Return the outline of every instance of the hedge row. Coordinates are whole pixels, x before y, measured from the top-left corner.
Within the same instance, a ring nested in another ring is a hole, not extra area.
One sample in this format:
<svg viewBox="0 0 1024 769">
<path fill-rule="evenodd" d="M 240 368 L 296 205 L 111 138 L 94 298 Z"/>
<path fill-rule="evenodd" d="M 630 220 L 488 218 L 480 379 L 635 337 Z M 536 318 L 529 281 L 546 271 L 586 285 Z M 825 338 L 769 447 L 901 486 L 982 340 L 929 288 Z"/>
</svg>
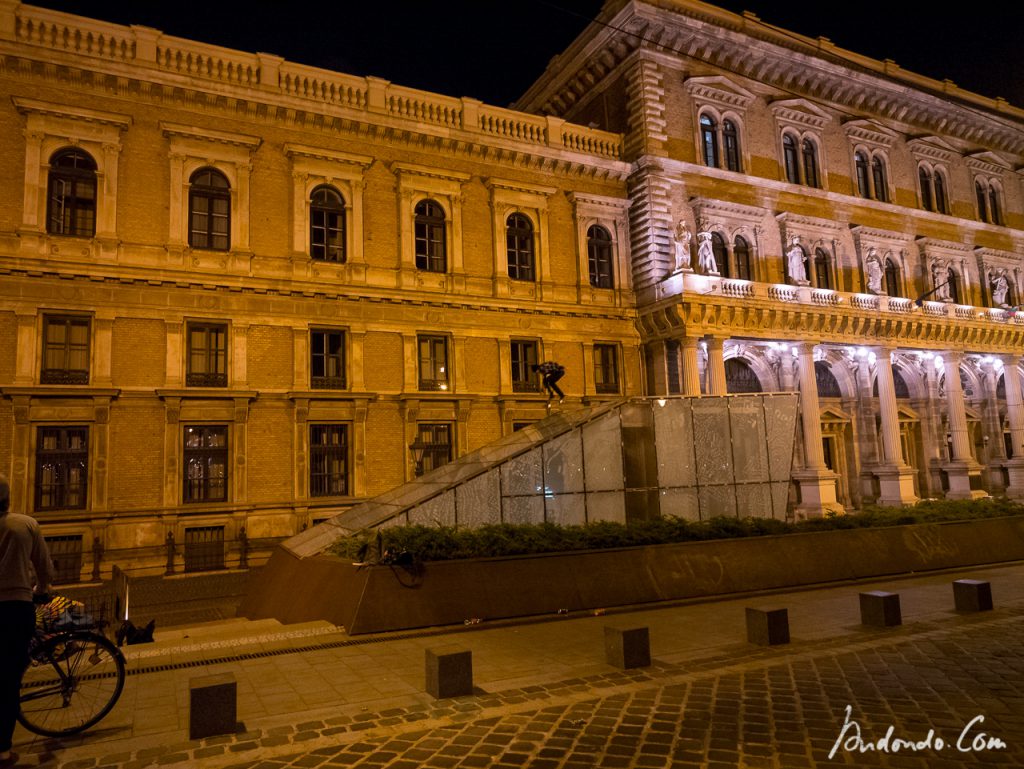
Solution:
<svg viewBox="0 0 1024 769">
<path fill-rule="evenodd" d="M 378 552 L 387 554 L 385 560 L 404 554 L 403 559 L 431 561 L 600 549 L 817 531 L 889 526 L 1007 516 L 1024 514 L 1024 506 L 1001 498 L 966 501 L 926 501 L 909 508 L 868 507 L 857 513 L 829 516 L 792 523 L 766 518 L 718 518 L 697 522 L 670 517 L 624 524 L 604 521 L 572 526 L 561 526 L 549 523 L 531 524 L 495 524 L 472 529 L 446 526 L 393 526 L 379 531 L 365 532 L 338 542 L 332 549 L 333 554 L 356 560 L 377 559 Z"/>
</svg>

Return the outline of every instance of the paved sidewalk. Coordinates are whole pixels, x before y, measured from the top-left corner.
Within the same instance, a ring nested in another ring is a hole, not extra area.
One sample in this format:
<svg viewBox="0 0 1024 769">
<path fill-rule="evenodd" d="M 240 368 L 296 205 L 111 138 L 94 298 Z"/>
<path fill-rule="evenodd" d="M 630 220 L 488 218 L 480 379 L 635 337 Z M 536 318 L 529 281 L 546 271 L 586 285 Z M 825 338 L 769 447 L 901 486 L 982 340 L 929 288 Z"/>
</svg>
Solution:
<svg viewBox="0 0 1024 769">
<path fill-rule="evenodd" d="M 685 603 L 642 610 L 430 631 L 352 638 L 323 623 L 281 628 L 269 623 L 237 622 L 164 634 L 159 644 L 128 648 L 130 672 L 123 697 L 111 715 L 83 737 L 56 742 L 18 731 L 14 739 L 28 766 L 143 769 L 148 766 L 387 766 L 408 769 L 420 766 L 816 766 L 840 733 L 846 704 L 858 707 L 866 739 L 883 737 L 886 725 L 899 721 L 909 738 L 922 739 L 933 716 L 952 740 L 954 726 L 981 713 L 999 725 L 1008 748 L 971 752 L 970 761 L 1024 766 L 1024 642 L 1024 563 L 736 599 Z M 232 672 L 238 681 L 240 734 L 192 742 L 187 739 L 188 679 L 220 672 Z M 476 694 L 470 697 L 436 701 L 423 692 L 424 650 L 453 642 L 473 651 Z M 653 666 L 635 671 L 619 671 L 604 662 L 604 625 L 650 627 Z M 764 649 L 746 643 L 744 607 L 788 607 L 792 644 Z M 859 625 L 858 592 L 887 589 L 901 594 L 904 626 L 870 630 Z M 951 580 L 962 577 L 991 580 L 997 610 L 973 616 L 953 612 Z M 910 756 L 849 755 L 841 751 L 830 764 L 849 765 L 963 766 L 964 754 L 928 753 L 931 763 L 909 764 Z"/>
</svg>

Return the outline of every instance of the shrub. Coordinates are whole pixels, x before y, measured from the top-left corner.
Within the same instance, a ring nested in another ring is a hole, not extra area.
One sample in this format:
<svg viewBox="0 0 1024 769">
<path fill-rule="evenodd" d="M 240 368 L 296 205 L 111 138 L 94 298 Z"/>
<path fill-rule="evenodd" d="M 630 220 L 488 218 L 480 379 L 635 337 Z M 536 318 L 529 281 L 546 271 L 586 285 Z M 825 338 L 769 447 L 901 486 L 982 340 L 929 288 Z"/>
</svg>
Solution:
<svg viewBox="0 0 1024 769">
<path fill-rule="evenodd" d="M 715 518 L 697 523 L 673 517 L 658 518 L 626 524 L 605 521 L 573 526 L 559 526 L 552 523 L 526 524 L 491 524 L 472 529 L 447 526 L 394 526 L 379 531 L 368 531 L 338 541 L 330 551 L 342 557 L 356 559 L 364 548 L 376 554 L 378 535 L 383 550 L 392 555 L 404 552 L 421 561 L 431 561 L 600 549 L 804 532 L 892 526 L 1019 515 L 1024 514 L 1024 506 L 1004 499 L 984 499 L 966 501 L 926 500 L 911 508 L 891 508 L 871 506 L 852 514 L 834 515 L 793 523 L 767 518 Z"/>
</svg>

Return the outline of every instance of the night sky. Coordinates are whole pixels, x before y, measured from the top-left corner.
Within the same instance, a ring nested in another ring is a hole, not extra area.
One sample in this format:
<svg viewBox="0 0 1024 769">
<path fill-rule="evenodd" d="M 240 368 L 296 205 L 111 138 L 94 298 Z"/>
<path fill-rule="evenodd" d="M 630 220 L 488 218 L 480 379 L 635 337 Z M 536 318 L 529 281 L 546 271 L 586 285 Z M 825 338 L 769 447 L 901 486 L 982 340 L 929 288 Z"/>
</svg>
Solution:
<svg viewBox="0 0 1024 769">
<path fill-rule="evenodd" d="M 543 70 L 548 60 L 566 47 L 598 11 L 602 0 L 520 0 L 512 4 L 493 0 L 378 0 L 374 2 L 294 3 L 266 0 L 176 0 L 172 2 L 129 2 L 125 0 L 43 0 L 36 5 L 119 23 L 147 25 L 174 35 L 251 52 L 270 52 L 294 61 L 361 76 L 376 75 L 396 83 L 453 96 L 471 96 L 496 105 L 507 105 L 521 95 Z M 1000 96 L 1024 108 L 1024 2 L 966 4 L 953 14 L 904 0 L 858 4 L 815 1 L 729 0 L 717 4 L 732 11 L 752 10 L 764 21 L 812 37 L 827 36 L 837 45 L 878 59 L 893 58 L 901 67 L 942 80 L 948 77 L 962 87 L 987 96 Z"/>
</svg>

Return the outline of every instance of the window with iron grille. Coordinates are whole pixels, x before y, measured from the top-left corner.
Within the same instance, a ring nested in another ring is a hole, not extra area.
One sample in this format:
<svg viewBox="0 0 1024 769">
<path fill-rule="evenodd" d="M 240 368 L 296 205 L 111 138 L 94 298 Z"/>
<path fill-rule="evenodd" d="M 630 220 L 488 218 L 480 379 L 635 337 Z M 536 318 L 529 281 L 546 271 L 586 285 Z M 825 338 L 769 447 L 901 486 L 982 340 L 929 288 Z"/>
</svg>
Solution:
<svg viewBox="0 0 1024 769">
<path fill-rule="evenodd" d="M 191 386 L 214 387 L 227 387 L 227 325 L 223 323 L 197 323 L 187 323 L 187 360 L 186 385 Z"/>
<path fill-rule="evenodd" d="M 54 569 L 54 584 L 75 583 L 81 581 L 81 575 L 83 555 L 83 537 L 79 535 L 67 535 L 63 536 L 46 536 L 45 539 Z"/>
<path fill-rule="evenodd" d="M 589 273 L 591 286 L 598 288 L 613 288 L 613 256 L 612 239 L 607 229 L 598 225 L 593 225 L 588 229 L 587 235 Z"/>
<path fill-rule="evenodd" d="M 311 347 L 311 387 L 315 389 L 342 389 L 346 388 L 345 365 L 345 333 L 340 330 L 313 330 L 310 337 Z"/>
<path fill-rule="evenodd" d="M 184 554 L 184 571 L 191 572 L 225 569 L 224 556 L 224 526 L 210 526 L 208 527 L 190 527 L 185 529 Z"/>
<path fill-rule="evenodd" d="M 88 457 L 88 427 L 39 427 L 37 435 L 35 487 L 35 511 L 68 509 L 85 509 L 87 505 Z"/>
<path fill-rule="evenodd" d="M 228 464 L 228 443 L 226 426 L 194 425 L 184 427 L 183 483 L 183 501 L 187 503 L 206 502 L 221 502 L 227 500 Z"/>
<path fill-rule="evenodd" d="M 531 366 L 538 364 L 538 345 L 536 341 L 528 340 L 514 340 L 510 341 L 512 387 L 514 392 L 537 392 L 541 389 L 537 374 L 531 370 Z"/>
<path fill-rule="evenodd" d="M 42 384 L 89 384 L 89 348 L 90 318 L 59 316 L 45 316 L 43 320 L 43 345 L 42 368 L 39 379 Z"/>
<path fill-rule="evenodd" d="M 94 237 L 96 221 L 97 179 L 95 161 L 85 152 L 75 149 L 66 149 L 58 152 L 51 157 L 48 178 L 47 233 L 79 237 Z"/>
<path fill-rule="evenodd" d="M 414 250 L 417 269 L 441 273 L 446 272 L 446 252 L 445 213 L 440 205 L 430 200 L 419 201 L 414 210 Z"/>
<path fill-rule="evenodd" d="M 419 423 L 418 428 L 418 439 L 424 447 L 422 460 L 417 463 L 416 472 L 417 477 L 446 464 L 452 460 L 452 439 L 451 425 L 447 423 Z"/>
<path fill-rule="evenodd" d="M 345 252 L 345 213 L 344 200 L 338 191 L 328 186 L 320 186 L 313 191 L 310 201 L 310 246 L 312 259 L 342 263 L 346 261 Z"/>
<path fill-rule="evenodd" d="M 190 178 L 189 197 L 189 245 L 195 249 L 230 250 L 230 186 L 227 179 L 221 172 L 211 168 L 204 168 L 195 172 Z"/>
<path fill-rule="evenodd" d="M 420 335 L 418 339 L 419 379 L 419 389 L 431 391 L 445 391 L 449 389 L 449 377 L 447 347 L 447 338 L 443 336 L 428 336 Z"/>
<path fill-rule="evenodd" d="M 341 424 L 319 424 L 310 426 L 310 497 L 337 496 L 344 496 L 348 494 L 348 426 Z"/>
<path fill-rule="evenodd" d="M 533 226 L 528 217 L 522 214 L 513 214 L 508 217 L 506 224 L 508 271 L 509 277 L 516 280 L 531 281 L 535 279 L 534 249 Z"/>
<path fill-rule="evenodd" d="M 618 346 L 613 344 L 594 344 L 594 368 L 596 393 L 618 393 L 620 390 L 618 372 Z"/>
</svg>

